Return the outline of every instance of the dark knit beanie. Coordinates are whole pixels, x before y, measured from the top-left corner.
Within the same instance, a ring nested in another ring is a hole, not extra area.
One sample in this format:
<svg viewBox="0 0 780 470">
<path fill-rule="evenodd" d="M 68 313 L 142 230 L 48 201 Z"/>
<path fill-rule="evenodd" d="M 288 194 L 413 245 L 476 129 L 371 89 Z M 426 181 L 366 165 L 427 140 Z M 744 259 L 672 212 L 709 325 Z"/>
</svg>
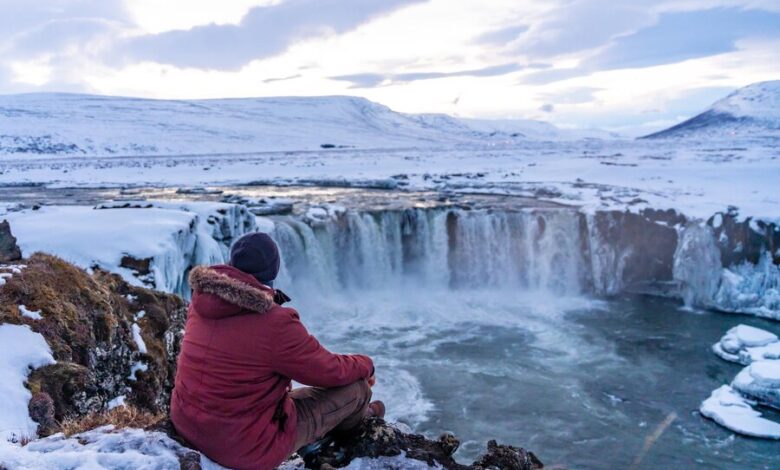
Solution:
<svg viewBox="0 0 780 470">
<path fill-rule="evenodd" d="M 280 257 L 278 248 L 276 244 L 268 234 L 259 232 L 254 232 L 243 235 L 231 246 L 230 259 L 229 264 L 238 269 L 253 276 L 262 283 L 270 286 L 278 274 L 280 267 Z"/>
</svg>

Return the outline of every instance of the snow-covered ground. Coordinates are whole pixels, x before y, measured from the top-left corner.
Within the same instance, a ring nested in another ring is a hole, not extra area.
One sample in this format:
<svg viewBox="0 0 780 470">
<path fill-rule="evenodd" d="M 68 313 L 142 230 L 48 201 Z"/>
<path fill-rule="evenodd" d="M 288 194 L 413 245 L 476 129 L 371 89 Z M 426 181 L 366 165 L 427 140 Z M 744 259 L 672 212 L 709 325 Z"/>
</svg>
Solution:
<svg viewBox="0 0 780 470">
<path fill-rule="evenodd" d="M 776 145 L 764 141 L 708 142 L 626 141 L 582 141 L 549 143 L 528 142 L 507 148 L 360 150 L 255 153 L 246 155 L 227 154 L 198 156 L 132 157 L 4 157 L 0 162 L 0 185 L 40 184 L 56 187 L 200 186 L 246 184 L 319 184 L 513 194 L 581 206 L 591 210 L 610 208 L 642 209 L 647 207 L 678 210 L 692 217 L 706 218 L 733 205 L 743 217 L 751 216 L 770 221 L 779 219 L 780 194 L 775 183 L 780 179 L 780 151 Z"/>
<path fill-rule="evenodd" d="M 181 468 L 179 457 L 193 451 L 183 447 L 162 433 L 130 428 L 118 430 L 109 425 L 69 437 L 58 434 L 34 441 L 22 446 L 0 439 L 0 465 L 4 465 L 9 469 L 40 470 L 106 470 L 123 469 L 152 470 L 177 470 Z M 402 470 L 427 469 L 432 468 L 422 461 L 409 459 L 402 455 L 395 457 L 383 457 L 376 459 L 355 459 L 345 468 L 349 470 L 369 470 L 392 469 Z M 298 458 L 285 462 L 277 470 L 304 470 L 303 462 Z M 204 470 L 227 470 L 202 455 L 201 465 Z"/>
<path fill-rule="evenodd" d="M 735 378 L 730 385 L 724 385 L 712 392 L 711 396 L 701 404 L 700 413 L 731 430 L 744 435 L 773 439 L 780 439 L 780 423 L 765 418 L 754 407 L 759 404 L 780 409 L 780 342 L 775 334 L 761 329 L 741 324 L 729 330 L 712 348 L 714 353 L 726 360 L 747 365 Z"/>
<path fill-rule="evenodd" d="M 198 154 L 222 152 L 237 153 L 263 151 L 312 150 L 327 148 L 350 148 L 447 147 L 478 142 L 498 143 L 532 139 L 541 140 L 575 139 L 590 135 L 586 132 L 567 132 L 544 122 L 523 120 L 464 120 L 444 115 L 417 115 L 400 113 L 363 98 L 343 96 L 259 98 L 203 100 L 161 100 L 52 93 L 0 96 L 0 154 L 50 154 L 119 156 L 134 155 Z M 596 132 L 600 137 L 610 135 Z"/>
<path fill-rule="evenodd" d="M 651 138 L 674 138 L 723 139 L 741 135 L 768 136 L 780 138 L 780 81 L 770 81 L 753 84 L 737 90 L 726 97 L 716 102 L 711 108 L 696 116 L 666 130 L 647 136 Z"/>
<path fill-rule="evenodd" d="M 541 122 L 467 120 L 447 116 L 406 115 L 360 98 L 326 97 L 191 101 L 161 101 L 77 95 L 21 95 L 0 97 L 0 185 L 42 184 L 56 187 L 199 186 L 253 183 L 276 184 L 335 184 L 516 194 L 596 209 L 613 207 L 675 209 L 689 216 L 705 218 L 734 205 L 742 216 L 777 221 L 780 196 L 775 184 L 780 178 L 780 153 L 775 136 L 780 82 L 769 82 L 745 88 L 717 103 L 713 108 L 740 117 L 726 131 L 687 138 L 629 140 L 594 138 L 575 132 L 565 132 Z"/>
</svg>

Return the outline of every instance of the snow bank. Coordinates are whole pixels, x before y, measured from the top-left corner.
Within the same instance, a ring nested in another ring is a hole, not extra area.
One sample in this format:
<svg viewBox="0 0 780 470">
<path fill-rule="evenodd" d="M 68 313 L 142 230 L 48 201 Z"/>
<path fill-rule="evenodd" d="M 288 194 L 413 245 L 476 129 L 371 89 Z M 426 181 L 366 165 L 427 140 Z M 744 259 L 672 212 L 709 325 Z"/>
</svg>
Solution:
<svg viewBox="0 0 780 470">
<path fill-rule="evenodd" d="M 25 257 L 38 250 L 57 255 L 85 269 L 96 267 L 121 274 L 127 281 L 135 285 L 147 285 L 163 291 L 188 296 L 186 274 L 193 265 L 222 263 L 226 260 L 232 239 L 256 228 L 255 218 L 242 207 L 231 204 L 169 201 L 105 203 L 95 208 L 85 206 L 52 206 L 12 213 L 8 217 Z M 133 264 L 149 260 L 146 267 Z M 128 263 L 126 257 L 134 261 Z"/>
<path fill-rule="evenodd" d="M 82 469 L 87 470 L 112 469 L 165 470 L 178 470 L 180 466 L 179 456 L 190 452 L 161 432 L 148 432 L 138 429 L 125 429 L 115 432 L 110 425 L 66 438 L 61 434 L 33 441 L 23 447 L 0 440 L 0 465 L 12 469 L 45 470 L 61 470 Z"/>
<path fill-rule="evenodd" d="M 743 395 L 751 398 L 762 404 L 774 407 L 780 409 L 780 360 L 766 360 L 752 363 L 741 371 L 735 378 L 731 385 L 737 391 Z"/>
<path fill-rule="evenodd" d="M 179 470 L 180 466 L 180 458 L 186 455 L 198 455 L 195 451 L 182 446 L 163 433 L 130 428 L 116 430 L 109 425 L 66 438 L 61 433 L 33 441 L 24 446 L 0 440 L 0 465 L 12 469 L 39 470 L 105 470 L 126 469 L 149 470 Z M 410 469 L 431 469 L 425 462 L 408 458 L 402 454 L 394 457 L 359 458 L 352 461 L 346 468 L 351 470 Z M 296 458 L 283 463 L 278 470 L 301 470 L 305 468 L 301 458 Z M 201 466 L 204 470 L 229 470 L 200 454 Z"/>
<path fill-rule="evenodd" d="M 760 413 L 752 408 L 755 403 L 748 400 L 743 397 L 728 385 L 724 385 L 712 392 L 711 396 L 701 404 L 700 411 L 703 415 L 713 420 L 719 424 L 735 432 L 749 436 L 774 439 L 780 439 L 780 424 L 763 418 Z"/>
<path fill-rule="evenodd" d="M 43 336 L 32 331 L 28 326 L 20 325 L 1 324 L 0 331 L 0 398 L 0 445 L 11 439 L 16 439 L 36 436 L 37 425 L 28 415 L 28 403 L 31 398 L 31 392 L 23 385 L 31 369 L 54 363 L 51 351 Z"/>
<path fill-rule="evenodd" d="M 755 361 L 780 359 L 780 341 L 776 335 L 767 331 L 746 325 L 740 324 L 727 332 L 719 342 L 714 344 L 712 348 L 715 354 L 726 360 L 747 365 Z"/>
<path fill-rule="evenodd" d="M 780 439 L 780 424 L 764 418 L 752 406 L 760 404 L 780 409 L 780 342 L 777 335 L 761 329 L 742 324 L 730 329 L 712 349 L 714 353 L 726 360 L 748 365 L 737 375 L 730 385 L 723 385 L 701 404 L 700 410 L 703 415 L 712 419 L 723 426 L 736 432 L 755 437 Z"/>
</svg>

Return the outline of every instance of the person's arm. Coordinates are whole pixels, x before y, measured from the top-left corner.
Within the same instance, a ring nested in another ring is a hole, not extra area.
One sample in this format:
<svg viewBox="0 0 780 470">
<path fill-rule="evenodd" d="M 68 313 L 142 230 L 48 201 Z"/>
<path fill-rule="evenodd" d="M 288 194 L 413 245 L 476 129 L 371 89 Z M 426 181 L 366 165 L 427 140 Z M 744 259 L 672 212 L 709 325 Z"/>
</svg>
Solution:
<svg viewBox="0 0 780 470">
<path fill-rule="evenodd" d="M 362 355 L 344 355 L 331 353 L 319 343 L 317 339 L 310 335 L 300 320 L 298 314 L 293 310 L 289 309 L 290 315 L 281 315 L 276 327 L 278 333 L 273 352 L 273 366 L 276 372 L 305 385 L 322 387 L 327 388 L 347 385 L 361 379 L 367 379 L 373 376 L 374 370 L 373 362 L 369 357 Z"/>
</svg>

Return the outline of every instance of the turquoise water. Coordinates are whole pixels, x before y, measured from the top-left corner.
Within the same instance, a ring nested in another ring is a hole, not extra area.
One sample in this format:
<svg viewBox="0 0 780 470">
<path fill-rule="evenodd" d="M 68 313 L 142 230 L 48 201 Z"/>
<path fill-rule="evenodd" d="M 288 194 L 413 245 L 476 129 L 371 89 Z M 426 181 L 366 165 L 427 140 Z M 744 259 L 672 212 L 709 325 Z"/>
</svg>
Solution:
<svg viewBox="0 0 780 470">
<path fill-rule="evenodd" d="M 727 330 L 741 322 L 780 333 L 780 325 L 747 316 L 681 310 L 677 302 L 647 297 L 626 297 L 608 301 L 549 298 L 542 296 L 481 292 L 406 293 L 365 294 L 336 302 L 320 302 L 317 313 L 302 308 L 303 320 L 334 350 L 367 352 L 378 362 L 376 397 L 387 401 L 390 417 L 409 424 L 414 430 L 435 437 L 442 431 L 451 431 L 463 441 L 457 458 L 470 463 L 492 438 L 533 450 L 547 465 L 574 469 L 633 468 L 685 469 L 689 468 L 760 469 L 780 468 L 780 443 L 735 435 L 698 414 L 699 404 L 719 385 L 730 382 L 741 366 L 721 361 L 709 349 Z M 660 435 L 649 444 L 648 437 L 656 432 Z"/>
</svg>

